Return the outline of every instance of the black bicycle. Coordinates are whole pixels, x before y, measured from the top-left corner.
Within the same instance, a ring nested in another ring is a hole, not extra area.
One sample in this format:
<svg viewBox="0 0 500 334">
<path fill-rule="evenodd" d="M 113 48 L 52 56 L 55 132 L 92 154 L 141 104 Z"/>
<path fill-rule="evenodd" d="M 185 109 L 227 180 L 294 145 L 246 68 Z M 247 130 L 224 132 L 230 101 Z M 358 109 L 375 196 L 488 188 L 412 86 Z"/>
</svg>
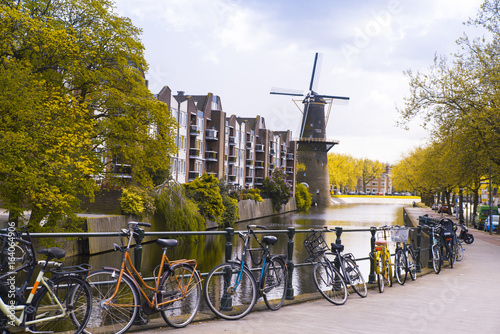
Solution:
<svg viewBox="0 0 500 334">
<path fill-rule="evenodd" d="M 396 242 L 395 259 L 395 275 L 397 280 L 399 284 L 404 285 L 406 281 L 408 272 L 412 280 L 416 280 L 416 265 L 414 252 L 413 247 L 411 243 L 407 243 L 408 239 L 409 228 L 397 226 L 394 226 L 391 230 L 391 235 L 392 241 Z"/>
<path fill-rule="evenodd" d="M 0 232 L 1 249 L 0 294 L 0 328 L 4 333 L 13 327 L 21 328 L 31 333 L 73 332 L 77 334 L 83 331 L 89 320 L 92 303 L 90 287 L 85 279 L 91 267 L 88 263 L 77 266 L 63 267 L 61 262 L 55 261 L 64 257 L 66 252 L 62 249 L 55 247 L 38 249 L 38 253 L 47 256 L 46 260 L 37 261 L 35 251 L 27 229 L 16 230 L 9 222 L 9 227 Z M 28 286 L 37 267 L 41 267 L 32 287 L 28 289 Z M 50 279 L 44 276 L 49 269 L 51 275 Z"/>
<path fill-rule="evenodd" d="M 344 246 L 339 244 L 331 243 L 331 252 L 322 236 L 322 231 L 330 231 L 326 227 L 324 230 L 318 231 L 313 231 L 304 241 L 304 246 L 309 255 L 303 262 L 315 263 L 313 267 L 313 275 L 315 286 L 322 296 L 330 302 L 336 305 L 341 305 L 346 302 L 348 294 L 347 287 L 350 286 L 357 294 L 363 298 L 367 296 L 367 289 L 366 284 L 352 253 L 342 254 Z"/>
<path fill-rule="evenodd" d="M 265 229 L 265 226 L 247 225 L 247 231 L 236 232 L 243 241 L 243 248 L 241 259 L 231 260 L 216 266 L 208 274 L 204 287 L 204 294 L 207 304 L 213 313 L 219 317 L 229 320 L 234 320 L 242 318 L 252 310 L 259 296 L 262 296 L 267 307 L 272 310 L 277 310 L 283 305 L 286 294 L 288 274 L 284 255 L 270 255 L 269 247 L 277 242 L 277 237 L 269 235 L 263 236 L 260 242 L 253 229 Z M 257 280 L 252 272 L 247 259 L 248 254 L 254 266 L 261 266 Z M 250 241 L 252 236 L 259 246 L 258 248 L 250 248 Z"/>
</svg>

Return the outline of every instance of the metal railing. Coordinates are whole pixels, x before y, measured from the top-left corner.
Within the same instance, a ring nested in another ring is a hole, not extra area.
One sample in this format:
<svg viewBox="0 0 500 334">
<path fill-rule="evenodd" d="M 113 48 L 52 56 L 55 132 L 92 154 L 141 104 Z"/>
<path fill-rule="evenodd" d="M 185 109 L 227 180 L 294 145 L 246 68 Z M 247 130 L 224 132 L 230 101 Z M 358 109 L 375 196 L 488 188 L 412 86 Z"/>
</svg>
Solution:
<svg viewBox="0 0 500 334">
<path fill-rule="evenodd" d="M 376 232 L 389 228 L 387 227 L 379 228 L 375 227 L 360 229 L 348 229 L 341 227 L 336 227 L 333 229 L 295 229 L 295 227 L 289 227 L 285 230 L 264 230 L 254 231 L 258 234 L 285 234 L 288 236 L 287 249 L 287 254 L 288 282 L 286 298 L 290 300 L 294 299 L 294 294 L 292 280 L 293 276 L 293 272 L 296 267 L 309 266 L 314 265 L 311 263 L 294 263 L 293 257 L 295 246 L 294 238 L 297 233 L 311 233 L 314 231 L 320 231 L 326 233 L 336 233 L 335 244 L 341 244 L 341 237 L 343 233 L 348 233 L 369 232 L 371 235 L 370 242 L 372 253 L 375 248 Z M 232 228 L 227 228 L 223 231 L 168 231 L 144 232 L 144 236 L 155 236 L 159 237 L 182 236 L 213 235 L 225 235 L 226 241 L 224 246 L 225 256 L 225 261 L 231 260 L 233 253 L 233 240 L 237 232 Z M 108 237 L 121 236 L 120 232 L 76 232 L 72 233 L 31 233 L 30 235 L 35 238 L 42 238 L 47 237 L 54 238 L 58 237 L 71 238 Z M 415 228 L 410 228 L 411 233 L 409 239 L 415 248 L 417 272 L 421 273 L 421 255 L 422 251 L 428 248 L 422 248 L 422 225 Z M 368 283 L 375 283 L 376 281 L 374 260 L 368 256 L 361 258 L 356 258 L 356 261 L 363 261 L 370 260 L 370 269 L 368 279 Z M 141 245 L 142 239 L 136 240 L 136 247 Z M 149 277 L 144 280 L 154 280 L 154 277 Z M 204 277 L 209 273 L 199 273 Z"/>
</svg>

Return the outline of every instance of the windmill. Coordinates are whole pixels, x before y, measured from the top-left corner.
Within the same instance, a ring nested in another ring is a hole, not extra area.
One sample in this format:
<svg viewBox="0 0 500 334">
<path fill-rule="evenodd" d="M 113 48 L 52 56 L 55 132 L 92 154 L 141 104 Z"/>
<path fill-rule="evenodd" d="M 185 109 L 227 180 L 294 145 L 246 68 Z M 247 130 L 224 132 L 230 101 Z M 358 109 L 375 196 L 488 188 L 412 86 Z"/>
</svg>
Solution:
<svg viewBox="0 0 500 334">
<path fill-rule="evenodd" d="M 287 90 L 272 88 L 270 93 L 276 95 L 299 96 L 304 97 L 302 101 L 303 107 L 299 138 L 297 141 L 297 163 L 305 166 L 305 171 L 299 171 L 297 174 L 297 183 L 305 183 L 309 186 L 309 190 L 313 196 L 313 201 L 320 206 L 329 206 L 331 203 L 330 196 L 328 162 L 327 153 L 339 141 L 329 140 L 326 136 L 326 128 L 333 103 L 347 103 L 349 97 L 317 94 L 317 84 L 319 80 L 319 69 L 321 61 L 321 55 L 316 53 L 308 92 L 305 95 L 303 91 Z M 329 107 L 325 112 L 325 106 Z"/>
</svg>

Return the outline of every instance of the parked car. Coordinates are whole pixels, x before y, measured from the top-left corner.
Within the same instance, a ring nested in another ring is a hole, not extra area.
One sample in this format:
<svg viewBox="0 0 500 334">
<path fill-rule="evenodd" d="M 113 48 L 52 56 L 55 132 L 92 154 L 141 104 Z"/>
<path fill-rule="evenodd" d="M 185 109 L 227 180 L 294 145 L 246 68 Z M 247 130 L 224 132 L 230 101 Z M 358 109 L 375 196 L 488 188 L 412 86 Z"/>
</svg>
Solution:
<svg viewBox="0 0 500 334">
<path fill-rule="evenodd" d="M 440 204 L 438 207 L 438 213 L 446 213 L 451 215 L 453 214 L 451 205 L 445 204 Z"/>
<path fill-rule="evenodd" d="M 492 215 L 492 230 L 494 231 L 498 229 L 499 218 L 500 216 L 498 215 Z M 486 217 L 484 224 L 484 230 L 489 232 L 490 225 L 489 221 L 489 217 L 490 216 Z"/>
<path fill-rule="evenodd" d="M 375 195 L 382 196 L 386 195 L 385 194 L 384 192 L 379 192 Z"/>
<path fill-rule="evenodd" d="M 400 193 L 398 192 L 394 192 L 393 195 L 396 196 L 400 196 Z"/>
</svg>

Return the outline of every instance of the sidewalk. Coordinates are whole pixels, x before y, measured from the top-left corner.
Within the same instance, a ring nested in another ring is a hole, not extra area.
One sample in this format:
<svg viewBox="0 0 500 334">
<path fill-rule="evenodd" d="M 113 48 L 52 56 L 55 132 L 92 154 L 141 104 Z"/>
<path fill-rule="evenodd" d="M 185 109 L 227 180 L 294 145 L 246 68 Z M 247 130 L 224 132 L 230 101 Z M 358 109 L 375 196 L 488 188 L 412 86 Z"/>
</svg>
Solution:
<svg viewBox="0 0 500 334">
<path fill-rule="evenodd" d="M 353 333 L 397 332 L 404 333 L 500 333 L 500 283 L 500 235 L 496 234 L 490 235 L 486 232 L 470 229 L 475 238 L 475 243 L 466 246 L 463 261 L 456 263 L 452 270 L 446 265 L 438 276 L 426 269 L 426 275 L 421 276 L 415 281 L 408 280 L 404 286 L 394 283 L 393 287 L 387 287 L 382 295 L 375 289 L 369 290 L 367 298 L 361 298 L 355 294 L 350 295 L 345 305 L 337 307 L 323 299 L 319 299 L 301 303 L 295 303 L 302 298 L 297 297 L 295 302 L 289 303 L 276 312 L 265 310 L 252 312 L 244 318 L 236 321 L 216 320 L 196 321 L 182 329 L 173 329 L 164 324 L 162 328 L 145 330 L 145 327 L 135 326 L 131 329 L 137 333 L 159 334 L 169 330 L 176 334 L 194 333 L 198 334 L 225 333 L 326 333 L 338 332 Z M 426 208 L 408 208 L 407 212 L 412 217 L 434 212 Z M 199 316 L 210 315 L 208 310 L 203 310 Z"/>
</svg>

